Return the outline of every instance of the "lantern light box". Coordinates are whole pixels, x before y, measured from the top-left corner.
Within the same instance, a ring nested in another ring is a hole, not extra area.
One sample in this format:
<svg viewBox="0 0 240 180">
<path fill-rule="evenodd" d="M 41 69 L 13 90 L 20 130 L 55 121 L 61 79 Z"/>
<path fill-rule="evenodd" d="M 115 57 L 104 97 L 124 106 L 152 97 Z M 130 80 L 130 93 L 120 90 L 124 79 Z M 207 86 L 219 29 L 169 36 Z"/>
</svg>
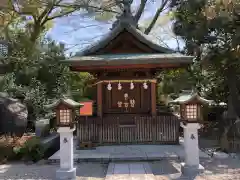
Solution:
<svg viewBox="0 0 240 180">
<path fill-rule="evenodd" d="M 56 113 L 57 123 L 58 126 L 61 127 L 72 127 L 72 126 L 74 123 L 76 114 L 75 113 L 75 108 L 81 107 L 84 105 L 73 100 L 68 98 L 62 98 L 52 104 L 45 106 L 45 107 L 50 109 L 54 109 Z"/>
<path fill-rule="evenodd" d="M 202 119 L 202 106 L 204 105 L 213 103 L 213 101 L 205 99 L 198 94 L 190 91 L 184 91 L 178 98 L 170 102 L 170 103 L 175 104 L 179 104 L 180 106 L 180 113 L 181 119 L 189 121 L 201 121 Z"/>
</svg>

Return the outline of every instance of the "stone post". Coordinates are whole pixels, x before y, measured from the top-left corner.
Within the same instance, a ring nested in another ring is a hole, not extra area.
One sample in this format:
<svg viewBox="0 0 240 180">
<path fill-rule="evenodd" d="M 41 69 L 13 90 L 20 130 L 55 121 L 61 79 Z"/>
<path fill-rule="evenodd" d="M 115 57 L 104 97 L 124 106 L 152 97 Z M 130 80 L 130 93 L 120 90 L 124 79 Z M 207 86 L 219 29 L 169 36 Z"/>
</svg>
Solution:
<svg viewBox="0 0 240 180">
<path fill-rule="evenodd" d="M 205 171 L 204 170 L 204 168 L 199 162 L 199 155 L 198 136 L 198 130 L 200 127 L 199 123 L 191 123 L 193 122 L 185 124 L 181 123 L 181 127 L 183 127 L 184 131 L 184 142 L 185 158 L 185 162 L 183 163 L 181 163 L 181 169 L 183 174 L 194 174 Z"/>
<path fill-rule="evenodd" d="M 59 127 L 58 131 L 60 134 L 60 169 L 56 171 L 56 179 L 59 180 L 75 180 L 76 178 L 76 168 L 74 168 L 74 160 L 73 155 L 74 157 L 73 147 L 74 149 L 73 142 L 73 132 L 75 129 L 76 128 L 64 127 Z"/>
</svg>

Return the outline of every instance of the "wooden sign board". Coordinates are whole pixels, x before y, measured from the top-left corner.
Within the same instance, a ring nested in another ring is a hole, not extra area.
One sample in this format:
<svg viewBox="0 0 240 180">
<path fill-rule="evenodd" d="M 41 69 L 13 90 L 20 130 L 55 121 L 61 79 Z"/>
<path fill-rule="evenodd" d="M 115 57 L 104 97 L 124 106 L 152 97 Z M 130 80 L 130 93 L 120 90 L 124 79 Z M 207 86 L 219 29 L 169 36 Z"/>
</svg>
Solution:
<svg viewBox="0 0 240 180">
<path fill-rule="evenodd" d="M 81 101 L 83 102 L 79 102 L 82 104 L 84 105 L 80 108 L 80 116 L 92 116 L 93 114 L 93 101 Z"/>
</svg>

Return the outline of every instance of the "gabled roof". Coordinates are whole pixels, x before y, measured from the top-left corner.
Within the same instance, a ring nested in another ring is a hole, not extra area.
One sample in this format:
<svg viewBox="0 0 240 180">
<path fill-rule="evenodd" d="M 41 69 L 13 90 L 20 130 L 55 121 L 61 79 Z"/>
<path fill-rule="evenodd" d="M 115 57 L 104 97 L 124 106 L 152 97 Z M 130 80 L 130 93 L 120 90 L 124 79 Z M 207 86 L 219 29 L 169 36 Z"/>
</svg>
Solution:
<svg viewBox="0 0 240 180">
<path fill-rule="evenodd" d="M 83 51 L 76 53 L 76 56 L 82 56 L 89 55 L 106 46 L 115 38 L 122 32 L 125 30 L 131 34 L 137 39 L 144 44 L 145 44 L 154 50 L 158 52 L 156 53 L 174 53 L 176 52 L 172 50 L 161 46 L 153 41 L 150 37 L 144 34 L 133 26 L 127 23 L 118 23 L 113 30 L 111 30 L 109 34 L 99 41 L 83 50 Z"/>
<path fill-rule="evenodd" d="M 183 67 L 187 66 L 192 63 L 193 57 L 184 55 L 176 52 L 170 49 L 163 47 L 156 43 L 148 36 L 144 34 L 140 31 L 128 21 L 123 19 L 124 20 L 119 21 L 109 33 L 109 34 L 99 41 L 83 50 L 77 53 L 72 57 L 61 62 L 68 64 L 73 70 L 78 71 L 83 71 L 88 72 L 94 70 L 115 68 L 119 68 L 120 65 L 122 69 L 123 68 L 131 69 L 142 68 L 152 69 L 165 68 L 172 68 Z M 124 51 L 119 54 L 104 54 L 96 55 L 96 51 L 97 52 L 113 42 L 115 38 L 119 36 L 123 32 L 127 32 L 129 33 L 140 42 L 151 49 L 153 53 L 130 53 L 124 54 Z"/>
</svg>

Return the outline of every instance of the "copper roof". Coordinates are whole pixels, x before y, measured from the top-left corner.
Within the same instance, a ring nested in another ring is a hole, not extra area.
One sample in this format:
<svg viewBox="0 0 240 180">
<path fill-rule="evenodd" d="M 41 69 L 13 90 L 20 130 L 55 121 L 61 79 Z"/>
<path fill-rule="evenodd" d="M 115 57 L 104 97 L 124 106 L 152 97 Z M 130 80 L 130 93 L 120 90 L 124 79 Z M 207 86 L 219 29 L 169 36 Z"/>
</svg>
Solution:
<svg viewBox="0 0 240 180">
<path fill-rule="evenodd" d="M 141 65 L 148 64 L 165 64 L 177 66 L 181 66 L 182 64 L 187 65 L 191 64 L 193 57 L 184 55 L 176 52 L 171 49 L 163 47 L 156 43 L 148 36 L 144 34 L 135 27 L 129 23 L 125 21 L 120 21 L 112 30 L 109 34 L 99 41 L 88 47 L 82 51 L 75 54 L 75 56 L 61 62 L 71 65 L 77 65 L 78 67 L 89 66 L 114 66 L 134 64 L 134 65 L 143 64 Z M 128 31 L 132 35 L 139 41 L 154 50 L 156 53 L 151 54 L 147 53 L 137 54 L 129 54 L 93 55 L 92 54 L 105 47 L 113 40 L 123 31 Z"/>
<path fill-rule="evenodd" d="M 178 63 L 181 64 L 188 64 L 192 63 L 192 56 L 186 56 L 178 53 L 166 54 L 162 54 L 158 53 L 160 54 L 125 54 L 105 55 L 85 56 L 76 56 L 63 61 L 61 62 L 68 64 L 82 66 L 95 65 L 100 66 L 104 65 L 105 66 L 117 65 L 138 64 L 165 64 L 165 63 L 170 64 L 174 64 Z"/>
</svg>

